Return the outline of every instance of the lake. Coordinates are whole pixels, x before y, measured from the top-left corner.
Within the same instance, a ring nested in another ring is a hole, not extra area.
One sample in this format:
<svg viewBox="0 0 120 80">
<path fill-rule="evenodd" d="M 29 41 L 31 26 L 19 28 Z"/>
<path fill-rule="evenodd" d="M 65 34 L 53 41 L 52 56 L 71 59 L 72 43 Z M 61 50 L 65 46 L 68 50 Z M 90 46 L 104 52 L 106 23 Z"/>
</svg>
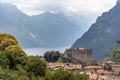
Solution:
<svg viewBox="0 0 120 80">
<path fill-rule="evenodd" d="M 43 48 L 37 47 L 35 48 L 29 48 L 23 49 L 28 55 L 37 56 L 35 55 L 43 56 L 45 52 L 55 50 L 53 51 L 58 51 L 62 53 L 67 49 L 70 47 L 66 47 L 54 48 Z"/>
</svg>

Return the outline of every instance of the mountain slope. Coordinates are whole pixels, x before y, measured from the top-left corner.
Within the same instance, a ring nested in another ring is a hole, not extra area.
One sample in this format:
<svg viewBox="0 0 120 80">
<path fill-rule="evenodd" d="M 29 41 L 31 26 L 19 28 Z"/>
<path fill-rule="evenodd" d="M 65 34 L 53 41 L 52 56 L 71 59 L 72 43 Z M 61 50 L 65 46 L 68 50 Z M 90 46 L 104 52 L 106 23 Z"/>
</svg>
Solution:
<svg viewBox="0 0 120 80">
<path fill-rule="evenodd" d="M 31 23 L 30 29 L 33 30 L 34 34 L 35 33 L 40 35 L 36 36 L 38 40 L 43 39 L 40 41 L 44 41 L 37 44 L 43 44 L 40 46 L 47 47 L 58 47 L 58 46 L 60 47 L 72 45 L 70 44 L 73 43 L 77 37 L 76 34 L 79 34 L 81 30 L 80 31 L 80 27 L 72 23 L 66 19 L 63 18 L 63 17 L 47 12 L 46 13 L 35 16 L 32 16 L 31 19 L 32 25 Z"/>
<path fill-rule="evenodd" d="M 31 32 L 28 27 L 29 21 L 29 16 L 26 15 L 19 10 L 18 10 L 16 6 L 6 3 L 4 4 L 0 4 L 0 32 L 5 33 L 9 33 L 15 36 L 19 41 L 22 46 L 23 47 L 27 47 L 31 46 L 32 47 L 37 45 L 32 41 L 32 37 L 28 34 Z M 34 44 L 29 44 L 32 43 Z"/>
<path fill-rule="evenodd" d="M 78 26 L 65 18 L 60 16 L 61 15 L 55 15 L 54 13 L 50 13 L 48 12 L 34 16 L 29 17 L 31 16 L 26 15 L 19 10 L 16 6 L 7 3 L 5 4 L 0 4 L 0 32 L 7 33 L 9 33 L 15 36 L 18 40 L 23 48 L 40 47 L 64 47 L 69 46 L 78 38 L 78 34 L 82 33 L 81 32 L 81 28 L 82 27 Z M 77 33 L 77 37 L 76 35 Z"/>
<path fill-rule="evenodd" d="M 117 47 L 116 40 L 120 40 L 120 34 L 119 36 L 120 32 L 120 1 L 118 1 L 115 7 L 114 7 L 110 10 L 109 11 L 102 14 L 102 16 L 98 17 L 98 18 L 95 23 L 91 25 L 90 29 L 79 39 L 73 44 L 72 48 L 83 47 L 88 48 L 92 48 L 94 53 L 94 57 L 99 60 L 103 58 L 108 57 L 109 53 L 109 52 L 113 50 L 116 45 Z"/>
</svg>

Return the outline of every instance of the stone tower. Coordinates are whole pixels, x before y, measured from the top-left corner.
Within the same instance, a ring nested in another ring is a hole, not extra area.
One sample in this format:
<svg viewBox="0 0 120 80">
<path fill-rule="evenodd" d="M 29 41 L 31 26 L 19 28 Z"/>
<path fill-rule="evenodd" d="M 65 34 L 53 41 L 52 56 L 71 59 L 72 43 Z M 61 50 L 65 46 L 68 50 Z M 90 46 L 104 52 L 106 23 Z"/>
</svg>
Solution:
<svg viewBox="0 0 120 80">
<path fill-rule="evenodd" d="M 73 49 L 66 49 L 66 51 L 64 53 L 64 57 L 70 60 L 71 62 L 76 63 L 81 63 L 85 65 L 91 65 L 93 63 L 92 50 L 93 49 L 79 48 L 75 48 Z"/>
</svg>

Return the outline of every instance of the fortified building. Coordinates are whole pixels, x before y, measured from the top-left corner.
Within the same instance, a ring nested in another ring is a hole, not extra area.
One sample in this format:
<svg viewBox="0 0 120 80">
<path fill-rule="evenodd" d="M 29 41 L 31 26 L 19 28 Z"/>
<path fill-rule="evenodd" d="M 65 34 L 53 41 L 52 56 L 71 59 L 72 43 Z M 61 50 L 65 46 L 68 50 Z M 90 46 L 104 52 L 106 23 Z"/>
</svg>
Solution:
<svg viewBox="0 0 120 80">
<path fill-rule="evenodd" d="M 64 57 L 74 63 L 80 63 L 84 65 L 90 65 L 94 64 L 95 61 L 92 56 L 92 49 L 80 48 L 76 48 L 72 49 L 66 49 L 66 51 L 64 53 Z"/>
</svg>

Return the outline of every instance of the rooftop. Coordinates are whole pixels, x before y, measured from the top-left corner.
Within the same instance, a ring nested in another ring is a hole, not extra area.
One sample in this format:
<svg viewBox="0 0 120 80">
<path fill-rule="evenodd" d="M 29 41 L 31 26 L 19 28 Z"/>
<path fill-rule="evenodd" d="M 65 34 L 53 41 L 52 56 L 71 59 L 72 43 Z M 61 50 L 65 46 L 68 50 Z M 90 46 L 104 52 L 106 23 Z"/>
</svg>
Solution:
<svg viewBox="0 0 120 80">
<path fill-rule="evenodd" d="M 91 50 L 93 49 L 85 48 L 69 48 L 71 49 L 66 49 L 66 51 L 70 51 L 77 50 Z"/>
</svg>

